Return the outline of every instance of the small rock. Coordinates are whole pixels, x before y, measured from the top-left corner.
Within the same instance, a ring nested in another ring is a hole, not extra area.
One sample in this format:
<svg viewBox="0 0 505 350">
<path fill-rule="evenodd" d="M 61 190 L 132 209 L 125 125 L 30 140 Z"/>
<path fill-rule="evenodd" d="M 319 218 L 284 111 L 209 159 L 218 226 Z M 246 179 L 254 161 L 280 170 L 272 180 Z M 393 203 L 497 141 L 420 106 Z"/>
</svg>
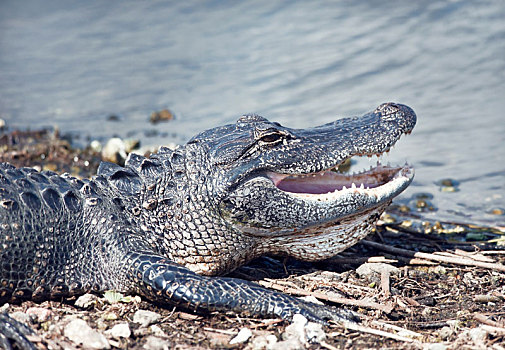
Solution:
<svg viewBox="0 0 505 350">
<path fill-rule="evenodd" d="M 257 350 L 272 349 L 277 342 L 278 341 L 277 337 L 273 334 L 269 334 L 267 335 L 261 335 L 253 338 L 247 348 L 253 350 Z"/>
<path fill-rule="evenodd" d="M 89 146 L 92 151 L 99 153 L 101 152 L 103 147 L 101 143 L 97 140 L 93 140 L 93 142 L 92 140 Z"/>
<path fill-rule="evenodd" d="M 83 348 L 100 349 L 109 349 L 110 345 L 104 335 L 93 329 L 83 320 L 77 319 L 72 321 L 65 327 L 64 331 L 64 335 L 69 339 L 76 344 L 82 344 Z"/>
<path fill-rule="evenodd" d="M 173 113 L 169 110 L 168 109 L 164 109 L 162 110 L 157 112 L 153 112 L 150 117 L 150 122 L 154 124 L 164 121 L 169 121 L 173 119 L 174 117 Z"/>
<path fill-rule="evenodd" d="M 438 274 L 443 275 L 447 274 L 447 271 L 445 267 L 440 265 L 436 266 L 433 270 L 433 272 Z"/>
<path fill-rule="evenodd" d="M 325 304 L 312 295 L 307 295 L 299 298 L 305 301 L 320 305 L 324 305 Z"/>
<path fill-rule="evenodd" d="M 299 314 L 295 314 L 293 317 L 292 323 L 288 326 L 286 327 L 285 331 L 282 335 L 283 340 L 284 339 L 288 339 L 293 337 L 297 337 L 304 342 L 305 338 L 305 329 L 304 331 L 305 326 L 308 322 L 308 321 L 303 315 Z"/>
<path fill-rule="evenodd" d="M 28 325 L 30 324 L 30 316 L 23 312 L 19 311 L 16 311 L 9 314 L 10 317 L 20 322 L 24 323 Z"/>
<path fill-rule="evenodd" d="M 505 215 L 505 209 L 501 208 L 494 208 L 490 210 L 489 213 L 493 215 Z"/>
<path fill-rule="evenodd" d="M 469 331 L 469 335 L 470 337 L 477 346 L 483 346 L 486 342 L 487 337 L 489 333 L 482 328 L 480 327 L 477 328 L 474 328 Z"/>
<path fill-rule="evenodd" d="M 446 340 L 454 333 L 453 329 L 451 329 L 451 327 L 444 326 L 446 327 L 441 328 L 438 333 L 441 339 Z"/>
<path fill-rule="evenodd" d="M 232 344 L 239 344 L 247 342 L 252 335 L 252 331 L 250 329 L 246 328 L 242 328 L 236 336 L 232 339 L 231 339 L 229 343 Z"/>
<path fill-rule="evenodd" d="M 292 324 L 286 327 L 285 332 L 281 336 L 283 341 L 276 343 L 273 349 L 285 350 L 288 349 L 305 349 L 306 338 L 305 327 L 309 321 L 305 317 L 299 314 L 294 314 Z"/>
<path fill-rule="evenodd" d="M 129 338 L 131 335 L 131 331 L 128 324 L 126 323 L 121 323 L 113 326 L 110 330 L 106 331 L 106 333 L 110 335 L 114 338 L 116 339 L 125 338 Z"/>
<path fill-rule="evenodd" d="M 148 157 L 149 156 L 152 154 L 157 153 L 159 146 L 155 145 L 145 145 L 143 146 L 138 147 L 140 148 L 133 149 L 130 153 L 138 154 L 139 155 Z"/>
<path fill-rule="evenodd" d="M 440 180 L 439 179 L 438 184 L 441 186 L 455 186 L 459 185 L 459 182 L 456 180 L 448 178 Z"/>
<path fill-rule="evenodd" d="M 50 310 L 45 308 L 39 307 L 31 307 L 27 309 L 26 314 L 35 316 L 38 322 L 40 323 L 48 321 L 53 316 L 53 312 Z"/>
<path fill-rule="evenodd" d="M 230 335 L 221 333 L 213 332 L 204 332 L 205 336 L 209 340 L 210 348 L 214 348 L 221 349 L 225 348 L 229 346 L 230 339 Z"/>
<path fill-rule="evenodd" d="M 0 306 L 0 313 L 7 313 L 9 311 L 10 307 L 9 303 L 5 303 L 5 304 Z"/>
<path fill-rule="evenodd" d="M 131 153 L 134 149 L 138 149 L 140 146 L 140 141 L 137 139 L 125 139 L 124 141 L 125 149 L 126 153 Z"/>
<path fill-rule="evenodd" d="M 117 115 L 113 114 L 112 114 L 107 117 L 107 121 L 111 121 L 115 122 L 120 121 L 121 117 Z"/>
<path fill-rule="evenodd" d="M 136 311 L 133 317 L 133 322 L 141 324 L 141 326 L 146 327 L 158 321 L 161 317 L 161 315 L 155 312 L 150 311 L 146 310 L 139 310 L 137 311 Z"/>
<path fill-rule="evenodd" d="M 58 166 L 54 163 L 47 163 L 43 165 L 42 170 L 47 171 L 57 172 L 58 170 Z"/>
<path fill-rule="evenodd" d="M 305 349 L 304 343 L 299 340 L 298 338 L 294 337 L 276 343 L 269 347 L 267 348 L 270 350 L 301 350 Z"/>
<path fill-rule="evenodd" d="M 356 269 L 356 273 L 357 272 L 361 278 L 374 279 L 380 279 L 381 273 L 385 272 L 389 274 L 399 274 L 400 270 L 396 267 L 392 265 L 384 263 L 364 263 Z"/>
<path fill-rule="evenodd" d="M 429 344 L 426 348 L 428 350 L 446 350 L 448 346 L 442 343 L 431 343 L 433 344 Z"/>
<path fill-rule="evenodd" d="M 323 328 L 322 324 L 320 324 L 313 322 L 307 322 L 309 323 L 305 326 L 305 330 L 306 336 L 305 334 L 306 341 L 310 344 L 319 344 L 326 339 L 326 335 L 323 329 Z"/>
<path fill-rule="evenodd" d="M 436 182 L 436 184 L 440 186 L 440 190 L 443 192 L 455 192 L 459 191 L 458 187 L 460 183 L 456 180 L 447 178 L 448 179 L 443 179 Z"/>
<path fill-rule="evenodd" d="M 123 165 L 125 160 L 127 156 L 126 150 L 126 146 L 123 140 L 119 138 L 112 138 L 107 141 L 101 152 L 101 156 L 103 160 L 111 162 L 118 164 Z"/>
<path fill-rule="evenodd" d="M 168 344 L 167 344 L 166 340 L 153 336 L 148 336 L 146 342 L 143 346 L 144 349 L 151 350 L 168 350 L 169 348 Z"/>
<path fill-rule="evenodd" d="M 97 303 L 99 299 L 96 295 L 90 294 L 84 294 L 77 299 L 74 304 L 76 307 L 87 310 L 94 308 L 94 307 Z"/>
<path fill-rule="evenodd" d="M 167 334 L 157 325 L 151 325 L 150 328 L 151 331 L 154 336 L 161 337 L 167 337 Z"/>
<path fill-rule="evenodd" d="M 113 321 L 118 319 L 118 315 L 116 313 L 112 312 L 107 312 L 102 315 L 102 319 L 108 321 Z"/>
</svg>

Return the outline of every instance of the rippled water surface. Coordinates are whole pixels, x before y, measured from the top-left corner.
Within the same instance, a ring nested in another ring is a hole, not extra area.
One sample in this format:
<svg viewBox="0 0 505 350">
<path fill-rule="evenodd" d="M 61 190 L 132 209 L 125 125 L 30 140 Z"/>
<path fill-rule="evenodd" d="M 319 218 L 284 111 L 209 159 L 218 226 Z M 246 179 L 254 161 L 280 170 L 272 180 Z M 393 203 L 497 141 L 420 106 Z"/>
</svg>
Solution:
<svg viewBox="0 0 505 350">
<path fill-rule="evenodd" d="M 416 168 L 415 182 L 401 197 L 404 202 L 418 192 L 431 192 L 437 211 L 423 214 L 435 219 L 505 226 L 505 216 L 488 214 L 491 209 L 505 208 L 505 1 L 396 1 L 386 2 L 371 0 L 347 2 L 264 1 L 244 2 L 220 1 L 205 2 L 89 1 L 0 1 L 0 115 L 10 128 L 33 128 L 57 125 L 62 131 L 93 138 L 105 139 L 113 135 L 140 138 L 144 144 L 183 142 L 195 133 L 218 124 L 232 122 L 243 113 L 255 112 L 293 127 L 306 127 L 331 121 L 338 117 L 365 113 L 385 101 L 395 101 L 410 105 L 418 114 L 418 124 L 413 134 L 403 139 L 391 155 L 391 159 L 403 162 L 407 158 Z M 154 126 L 147 122 L 150 112 L 167 107 L 176 114 L 176 121 Z M 459 192 L 442 192 L 436 182 L 448 177 L 459 182 Z M 110 114 L 119 115 L 120 122 L 107 121 Z"/>
</svg>

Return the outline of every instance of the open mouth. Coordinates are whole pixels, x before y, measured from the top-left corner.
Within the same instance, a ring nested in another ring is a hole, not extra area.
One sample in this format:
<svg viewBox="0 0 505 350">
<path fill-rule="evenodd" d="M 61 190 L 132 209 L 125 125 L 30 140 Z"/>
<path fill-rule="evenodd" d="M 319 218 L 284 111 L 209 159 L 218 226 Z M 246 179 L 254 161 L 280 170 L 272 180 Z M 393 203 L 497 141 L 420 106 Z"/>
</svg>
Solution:
<svg viewBox="0 0 505 350">
<path fill-rule="evenodd" d="M 319 199 L 331 199 L 331 194 L 337 195 L 351 190 L 371 194 L 381 192 L 379 188 L 385 186 L 390 187 L 388 192 L 394 192 L 395 187 L 403 187 L 400 185 L 406 181 L 410 182 L 413 175 L 413 170 L 408 164 L 402 167 L 385 165 L 378 163 L 377 166 L 357 173 L 339 173 L 336 167 L 315 173 L 294 175 L 271 172 L 266 173 L 268 177 L 278 189 L 298 196 L 311 197 Z"/>
</svg>

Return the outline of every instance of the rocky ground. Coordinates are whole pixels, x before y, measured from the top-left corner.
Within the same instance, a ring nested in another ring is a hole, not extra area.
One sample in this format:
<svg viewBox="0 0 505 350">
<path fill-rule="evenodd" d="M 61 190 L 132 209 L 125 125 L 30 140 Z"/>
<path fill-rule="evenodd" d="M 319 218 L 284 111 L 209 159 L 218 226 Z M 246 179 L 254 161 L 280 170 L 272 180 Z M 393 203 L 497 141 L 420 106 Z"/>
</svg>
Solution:
<svg viewBox="0 0 505 350">
<path fill-rule="evenodd" d="M 227 348 L 250 349 L 352 349 L 356 348 L 427 349 L 469 349 L 480 348 L 505 349 L 505 243 L 503 227 L 485 228 L 454 223 L 427 222 L 417 219 L 416 212 L 427 206 L 425 198 L 419 198 L 410 206 L 393 206 L 383 217 L 375 233 L 354 247 L 334 258 L 320 263 L 305 263 L 291 259 L 261 258 L 235 271 L 232 276 L 254 281 L 270 288 L 318 302 L 353 310 L 361 315 L 361 324 L 332 324 L 321 326 L 297 316 L 291 324 L 277 319 L 252 319 L 230 314 L 200 314 L 155 304 L 137 296 L 126 296 L 112 291 L 102 294 L 37 303 L 25 302 L 19 305 L 2 305 L 0 311 L 6 311 L 14 318 L 30 325 L 37 334 L 30 339 L 41 349 L 108 348 L 131 349 L 220 349 Z M 99 143 L 92 143 L 85 149 L 78 149 L 55 132 L 36 131 L 4 133 L 0 138 L 0 161 L 8 161 L 18 166 L 29 166 L 86 177 L 94 173 L 102 156 L 108 157 Z M 112 155 L 119 163 L 135 143 L 113 140 Z"/>
</svg>

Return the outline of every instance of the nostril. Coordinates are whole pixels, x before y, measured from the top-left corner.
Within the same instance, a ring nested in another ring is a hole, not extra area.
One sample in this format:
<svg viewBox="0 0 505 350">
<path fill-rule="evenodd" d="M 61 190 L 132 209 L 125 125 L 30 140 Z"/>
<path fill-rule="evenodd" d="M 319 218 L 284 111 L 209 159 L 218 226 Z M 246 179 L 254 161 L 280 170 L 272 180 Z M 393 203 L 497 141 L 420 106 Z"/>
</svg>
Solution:
<svg viewBox="0 0 505 350">
<path fill-rule="evenodd" d="M 385 103 L 378 106 L 374 112 L 374 113 L 381 114 L 382 118 L 385 120 L 389 120 L 396 117 L 398 112 L 400 111 L 400 105 L 390 102 L 389 103 Z"/>
</svg>

